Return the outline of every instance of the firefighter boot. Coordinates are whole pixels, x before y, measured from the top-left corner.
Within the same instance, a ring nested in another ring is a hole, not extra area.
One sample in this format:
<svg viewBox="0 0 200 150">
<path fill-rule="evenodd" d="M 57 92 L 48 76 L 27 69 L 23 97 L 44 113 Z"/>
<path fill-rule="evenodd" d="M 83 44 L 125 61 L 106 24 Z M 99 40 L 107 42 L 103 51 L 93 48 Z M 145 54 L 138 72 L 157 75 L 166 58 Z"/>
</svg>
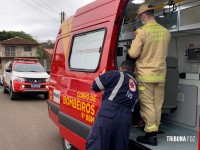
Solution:
<svg viewBox="0 0 200 150">
<path fill-rule="evenodd" d="M 151 145 L 153 146 L 157 146 L 157 139 L 156 132 L 148 132 L 150 133 L 146 132 L 145 136 L 138 136 L 136 140 L 138 142 Z"/>
</svg>

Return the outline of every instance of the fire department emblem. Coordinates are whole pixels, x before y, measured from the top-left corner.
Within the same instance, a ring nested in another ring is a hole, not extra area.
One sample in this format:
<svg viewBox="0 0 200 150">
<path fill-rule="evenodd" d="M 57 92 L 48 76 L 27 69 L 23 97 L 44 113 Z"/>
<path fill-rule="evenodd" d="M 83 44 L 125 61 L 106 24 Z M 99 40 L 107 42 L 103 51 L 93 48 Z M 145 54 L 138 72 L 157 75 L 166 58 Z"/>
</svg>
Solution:
<svg viewBox="0 0 200 150">
<path fill-rule="evenodd" d="M 133 80 L 131 79 L 129 79 L 129 87 L 130 91 L 135 92 L 136 90 L 136 86 Z"/>
</svg>

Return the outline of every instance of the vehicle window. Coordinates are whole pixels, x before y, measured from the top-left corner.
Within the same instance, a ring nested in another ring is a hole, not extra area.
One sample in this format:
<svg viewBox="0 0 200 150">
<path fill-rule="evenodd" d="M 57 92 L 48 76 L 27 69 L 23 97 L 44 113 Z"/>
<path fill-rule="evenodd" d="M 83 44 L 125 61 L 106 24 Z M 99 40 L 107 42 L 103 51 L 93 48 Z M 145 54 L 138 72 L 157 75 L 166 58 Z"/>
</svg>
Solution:
<svg viewBox="0 0 200 150">
<path fill-rule="evenodd" d="M 75 69 L 94 70 L 98 67 L 100 57 L 104 39 L 105 31 L 104 29 L 100 30 L 99 30 L 83 34 L 75 36 L 75 37 L 73 40 L 73 44 L 71 52 L 70 63 L 70 68 Z"/>
<path fill-rule="evenodd" d="M 177 24 L 178 26 L 177 21 L 178 15 L 178 11 L 176 11 L 174 12 L 169 14 L 163 15 L 164 14 L 155 17 L 156 21 L 160 24 L 162 25 L 169 30 L 176 29 L 177 29 Z"/>
<path fill-rule="evenodd" d="M 39 64 L 15 64 L 14 69 L 14 71 L 21 72 L 45 72 L 45 69 Z"/>
</svg>

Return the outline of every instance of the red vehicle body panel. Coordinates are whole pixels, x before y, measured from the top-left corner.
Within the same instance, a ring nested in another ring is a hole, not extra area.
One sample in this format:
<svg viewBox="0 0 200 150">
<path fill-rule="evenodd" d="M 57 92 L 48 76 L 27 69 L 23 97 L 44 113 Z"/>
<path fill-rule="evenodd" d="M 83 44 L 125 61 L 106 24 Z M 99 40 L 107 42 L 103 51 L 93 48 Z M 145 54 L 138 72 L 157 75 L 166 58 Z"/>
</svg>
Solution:
<svg viewBox="0 0 200 150">
<path fill-rule="evenodd" d="M 56 125 L 59 126 L 58 120 L 58 116 L 49 109 L 51 108 L 47 109 L 49 110 L 49 116 Z"/>
<path fill-rule="evenodd" d="M 49 98 L 48 102 L 49 108 L 49 115 L 53 122 L 58 126 L 61 136 L 68 141 L 73 145 L 80 150 L 84 150 L 85 148 L 86 138 L 90 128 L 93 124 L 96 113 L 101 103 L 101 99 L 102 93 L 95 93 L 91 90 L 91 86 L 94 79 L 104 71 L 116 69 L 115 62 L 116 52 L 119 35 L 121 24 L 123 17 L 123 11 L 128 1 L 129 0 L 96 0 L 96 1 L 85 6 L 77 10 L 75 15 L 65 20 L 62 24 L 59 30 L 55 45 L 54 52 L 52 60 L 51 73 L 49 89 Z M 73 40 L 76 35 L 83 34 L 88 32 L 97 30 L 98 29 L 106 29 L 105 37 L 101 55 L 97 69 L 93 72 L 76 70 L 71 69 L 69 63 L 71 52 Z M 199 146 L 200 148 L 200 141 Z"/>
<path fill-rule="evenodd" d="M 76 145 L 76 148 L 80 150 L 84 150 L 85 148 L 85 143 L 86 143 L 85 139 L 84 139 L 80 137 L 76 134 L 71 131 L 65 127 L 61 125 L 60 126 L 60 130 L 61 136 L 65 138 L 66 136 L 66 138 L 71 144 L 72 142 L 75 147 Z"/>
<path fill-rule="evenodd" d="M 62 137 L 67 140 L 73 145 L 77 148 L 81 150 L 85 149 L 86 136 L 83 133 L 82 137 L 73 131 L 73 127 L 67 128 L 73 121 L 71 122 L 64 120 L 63 118 L 71 119 L 78 124 L 83 124 L 87 129 L 92 125 L 94 121 L 95 115 L 101 103 L 101 97 L 102 93 L 95 93 L 91 90 L 91 86 L 93 81 L 102 71 L 107 70 L 115 70 L 115 53 L 118 36 L 122 19 L 123 8 L 124 8 L 128 0 L 98 0 L 82 8 L 78 9 L 75 15 L 71 17 L 64 21 L 60 28 L 57 38 L 56 43 L 54 50 L 53 61 L 51 68 L 51 72 L 49 92 L 49 114 L 54 123 L 59 127 Z M 89 31 L 97 30 L 98 29 L 104 29 L 106 30 L 102 54 L 100 58 L 99 65 L 95 72 L 87 72 L 81 71 L 71 70 L 69 66 L 69 61 L 71 48 L 71 44 L 75 35 L 88 32 Z M 77 126 L 77 131 L 79 127 L 82 128 L 82 126 Z M 78 131 L 80 134 L 84 131 Z"/>
</svg>

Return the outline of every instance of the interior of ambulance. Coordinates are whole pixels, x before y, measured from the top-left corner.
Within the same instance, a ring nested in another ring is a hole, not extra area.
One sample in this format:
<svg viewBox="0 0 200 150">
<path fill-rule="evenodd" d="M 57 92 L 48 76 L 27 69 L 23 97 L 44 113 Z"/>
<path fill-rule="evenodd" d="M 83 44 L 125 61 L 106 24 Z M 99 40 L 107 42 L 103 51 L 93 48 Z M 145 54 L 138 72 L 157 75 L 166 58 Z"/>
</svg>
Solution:
<svg viewBox="0 0 200 150">
<path fill-rule="evenodd" d="M 155 7 L 155 17 L 157 22 L 167 28 L 171 33 L 171 39 L 168 50 L 168 55 L 166 60 L 167 66 L 167 72 L 165 92 L 165 98 L 163 106 L 163 112 L 160 130 L 161 131 L 158 135 L 158 146 L 155 147 L 144 144 L 143 143 L 141 148 L 157 150 L 173 149 L 175 150 L 180 149 L 184 150 L 193 149 L 197 149 L 198 145 L 199 116 L 200 100 L 200 28 L 200 0 L 146 0 L 144 1 Z M 134 38 L 134 32 L 143 25 L 140 20 L 136 19 L 137 11 L 140 5 L 144 0 L 128 0 L 123 20 L 119 34 L 117 54 L 117 67 L 124 60 L 126 60 L 127 53 Z M 138 135 L 143 135 L 144 133 L 142 128 L 136 128 L 132 127 L 130 138 L 132 139 L 133 144 L 139 144 L 135 142 Z M 168 137 L 182 137 L 192 138 L 185 142 L 175 141 L 177 142 L 169 141 Z"/>
</svg>

